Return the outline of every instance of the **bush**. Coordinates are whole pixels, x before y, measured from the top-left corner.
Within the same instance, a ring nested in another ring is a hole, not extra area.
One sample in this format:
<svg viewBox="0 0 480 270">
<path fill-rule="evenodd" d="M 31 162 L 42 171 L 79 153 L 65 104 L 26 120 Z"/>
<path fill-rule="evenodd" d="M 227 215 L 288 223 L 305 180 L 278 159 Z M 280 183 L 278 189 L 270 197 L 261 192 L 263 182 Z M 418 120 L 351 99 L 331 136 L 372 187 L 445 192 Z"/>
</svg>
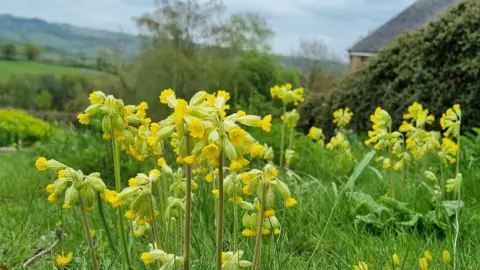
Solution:
<svg viewBox="0 0 480 270">
<path fill-rule="evenodd" d="M 378 105 L 394 115 L 401 115 L 414 100 L 421 103 L 438 117 L 444 111 L 455 103 L 461 103 L 463 112 L 462 127 L 468 129 L 480 121 L 480 116 L 477 105 L 480 101 L 480 45 L 478 41 L 480 36 L 480 5 L 478 1 L 468 0 L 460 3 L 443 14 L 423 28 L 402 35 L 383 50 L 376 56 L 369 60 L 365 68 L 357 72 L 350 74 L 338 81 L 335 86 L 334 93 L 328 96 L 317 96 L 309 99 L 302 108 L 301 113 L 303 120 L 301 124 L 302 129 L 306 131 L 310 125 L 316 125 L 332 132 L 331 114 L 335 109 L 346 106 L 352 108 L 355 113 L 351 126 L 360 130 L 366 130 L 370 125 L 369 117 Z M 397 117 L 393 120 L 397 126 L 400 122 L 401 118 Z"/>
<path fill-rule="evenodd" d="M 0 146 L 10 145 L 19 142 L 28 144 L 45 138 L 53 133 L 55 129 L 52 125 L 44 121 L 29 115 L 27 112 L 20 110 L 14 110 L 0 109 Z"/>
<path fill-rule="evenodd" d="M 8 60 L 13 60 L 16 58 L 17 50 L 16 52 L 16 47 L 14 44 L 6 43 L 8 44 L 3 44 L 1 51 L 2 57 Z"/>
</svg>

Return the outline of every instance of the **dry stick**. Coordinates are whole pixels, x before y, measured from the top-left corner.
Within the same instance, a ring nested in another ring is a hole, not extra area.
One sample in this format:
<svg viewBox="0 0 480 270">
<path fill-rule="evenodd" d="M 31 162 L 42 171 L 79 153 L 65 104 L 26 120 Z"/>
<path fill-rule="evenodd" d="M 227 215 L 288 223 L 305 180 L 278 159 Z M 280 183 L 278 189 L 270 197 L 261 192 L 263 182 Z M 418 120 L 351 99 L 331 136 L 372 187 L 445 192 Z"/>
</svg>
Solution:
<svg viewBox="0 0 480 270">
<path fill-rule="evenodd" d="M 261 260 L 260 258 L 262 235 L 262 231 L 263 223 L 265 208 L 264 201 L 265 203 L 266 192 L 264 183 L 262 181 L 262 191 L 260 205 L 260 217 L 258 223 L 257 233 L 256 237 L 256 241 L 253 260 L 252 265 L 252 270 L 256 270 L 257 268 L 257 264 L 260 264 Z"/>
<path fill-rule="evenodd" d="M 190 240 L 191 218 L 191 196 L 192 174 L 192 169 L 191 164 L 186 164 L 186 182 L 185 207 L 185 211 L 184 242 L 184 269 L 186 270 L 190 269 Z M 186 144 L 185 146 L 187 154 L 190 154 L 190 137 L 188 132 L 186 135 Z"/>
<path fill-rule="evenodd" d="M 93 240 L 91 234 L 85 207 L 83 200 L 79 191 L 79 202 L 81 210 L 84 227 L 85 237 L 87 238 L 88 246 L 89 244 L 90 255 L 92 263 L 92 268 L 96 270 L 100 269 L 97 261 L 93 244 Z"/>
<path fill-rule="evenodd" d="M 217 214 L 217 229 L 216 236 L 217 240 L 216 255 L 216 262 L 217 270 L 222 270 L 222 259 L 223 237 L 223 199 L 224 195 L 223 186 L 223 150 L 221 150 L 219 155 L 218 170 L 219 168 L 218 177 L 218 191 Z"/>
<path fill-rule="evenodd" d="M 51 251 L 59 242 L 61 240 L 57 239 L 51 246 L 35 255 L 29 259 L 23 264 L 23 268 L 25 268 L 27 266 L 35 260 Z"/>
</svg>

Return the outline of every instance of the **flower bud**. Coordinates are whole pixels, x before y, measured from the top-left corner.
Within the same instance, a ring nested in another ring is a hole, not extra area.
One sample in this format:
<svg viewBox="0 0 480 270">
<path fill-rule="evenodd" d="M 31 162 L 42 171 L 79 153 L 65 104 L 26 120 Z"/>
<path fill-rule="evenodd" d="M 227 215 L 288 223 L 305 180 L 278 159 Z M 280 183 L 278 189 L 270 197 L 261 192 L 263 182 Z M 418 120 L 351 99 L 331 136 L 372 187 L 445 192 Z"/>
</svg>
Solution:
<svg viewBox="0 0 480 270">
<path fill-rule="evenodd" d="M 90 115 L 96 114 L 99 110 L 99 106 L 100 107 L 103 105 L 101 104 L 91 104 L 93 105 L 89 105 L 85 110 L 85 114 L 86 113 Z"/>
<path fill-rule="evenodd" d="M 170 125 L 162 127 L 156 135 L 159 140 L 165 139 L 166 138 L 170 136 L 174 131 L 176 127 L 175 125 Z"/>
<path fill-rule="evenodd" d="M 123 130 L 124 128 L 124 123 L 123 119 L 119 114 L 115 114 L 113 117 L 114 121 L 113 125 L 116 130 Z"/>
<path fill-rule="evenodd" d="M 95 197 L 95 193 L 94 189 L 88 186 L 85 187 L 81 189 L 83 190 L 80 191 L 84 200 L 86 201 L 86 205 L 88 206 L 92 206 L 94 203 Z"/>
<path fill-rule="evenodd" d="M 66 189 L 65 198 L 65 203 L 67 203 L 69 205 L 74 205 L 78 200 L 78 192 L 72 184 L 70 187 Z"/>
<path fill-rule="evenodd" d="M 105 115 L 102 120 L 102 130 L 105 132 L 110 132 L 112 128 L 112 126 L 111 119 L 109 115 Z"/>
<path fill-rule="evenodd" d="M 47 161 L 46 167 L 49 169 L 63 169 L 67 168 L 67 166 L 53 159 L 51 159 Z"/>
<path fill-rule="evenodd" d="M 272 189 L 273 188 L 267 188 L 265 196 L 265 204 L 264 208 L 267 209 L 273 209 L 274 207 L 275 195 Z"/>
<path fill-rule="evenodd" d="M 288 187 L 283 181 L 279 180 L 277 180 L 277 182 L 276 186 L 275 186 L 281 195 L 282 197 L 286 198 L 291 197 L 291 193 Z"/>
<path fill-rule="evenodd" d="M 62 193 L 66 189 L 68 181 L 64 178 L 60 179 L 55 180 L 54 185 L 54 194 L 58 195 Z"/>
<path fill-rule="evenodd" d="M 244 125 L 255 127 L 257 127 L 259 122 L 260 122 L 261 118 L 260 116 L 251 115 L 247 115 L 245 116 L 239 117 L 238 116 L 237 121 Z"/>
<path fill-rule="evenodd" d="M 99 192 L 103 192 L 105 190 L 106 186 L 102 179 L 100 177 L 100 173 L 93 173 L 89 175 L 88 175 L 85 180 L 85 183 L 89 183 L 93 189 Z"/>
<path fill-rule="evenodd" d="M 228 139 L 224 139 L 223 141 L 223 145 L 224 151 L 227 157 L 231 160 L 236 160 L 237 158 L 237 154 L 234 146 L 233 145 Z"/>
<path fill-rule="evenodd" d="M 424 172 L 426 178 L 431 181 L 436 182 L 437 180 L 437 178 L 433 172 L 427 170 L 427 171 Z"/>
<path fill-rule="evenodd" d="M 196 106 L 201 105 L 204 101 L 207 93 L 204 91 L 199 91 L 190 99 L 189 106 Z"/>
</svg>

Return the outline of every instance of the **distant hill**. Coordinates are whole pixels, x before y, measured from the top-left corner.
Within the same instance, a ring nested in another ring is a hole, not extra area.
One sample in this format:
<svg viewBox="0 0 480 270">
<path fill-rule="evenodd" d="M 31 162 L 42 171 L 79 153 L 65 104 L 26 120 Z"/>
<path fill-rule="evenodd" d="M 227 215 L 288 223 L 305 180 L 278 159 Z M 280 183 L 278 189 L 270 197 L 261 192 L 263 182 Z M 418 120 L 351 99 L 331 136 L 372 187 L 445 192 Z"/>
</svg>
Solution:
<svg viewBox="0 0 480 270">
<path fill-rule="evenodd" d="M 17 43 L 33 42 L 41 46 L 46 46 L 56 48 L 60 50 L 66 50 L 70 52 L 84 54 L 88 57 L 95 56 L 99 48 L 112 47 L 121 43 L 127 52 L 134 52 L 138 50 L 139 46 L 139 42 L 136 36 L 132 35 L 108 31 L 78 27 L 67 24 L 60 24 L 47 22 L 43 20 L 35 18 L 23 18 L 5 14 L 0 14 L 0 43 L 5 41 Z"/>
<path fill-rule="evenodd" d="M 50 59 L 59 57 L 67 52 L 78 56 L 82 55 L 88 58 L 96 56 L 99 48 L 110 48 L 122 44 L 127 53 L 134 53 L 140 49 L 140 43 L 138 37 L 133 35 L 109 31 L 79 27 L 66 24 L 51 23 L 37 18 L 26 18 L 18 17 L 6 14 L 0 14 L 0 43 L 5 42 L 21 43 L 32 42 L 44 47 L 44 52 Z M 339 76 L 343 74 L 347 71 L 348 65 L 342 62 L 330 60 L 326 60 L 323 67 L 335 76 Z M 279 63 L 290 67 L 302 68 L 299 64 L 301 60 L 295 57 L 279 55 Z"/>
</svg>

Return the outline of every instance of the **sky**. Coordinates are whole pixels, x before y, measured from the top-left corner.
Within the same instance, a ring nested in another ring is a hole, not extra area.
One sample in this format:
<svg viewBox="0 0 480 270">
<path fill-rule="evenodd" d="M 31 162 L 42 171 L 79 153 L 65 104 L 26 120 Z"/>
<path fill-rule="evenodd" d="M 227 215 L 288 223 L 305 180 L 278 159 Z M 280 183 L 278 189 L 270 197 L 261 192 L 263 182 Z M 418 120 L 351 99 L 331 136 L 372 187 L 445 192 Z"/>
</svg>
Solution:
<svg viewBox="0 0 480 270">
<path fill-rule="evenodd" d="M 264 18 L 276 34 L 272 43 L 274 52 L 287 55 L 298 49 L 299 38 L 316 39 L 322 40 L 329 48 L 331 54 L 343 59 L 347 59 L 347 51 L 359 38 L 374 30 L 412 4 L 416 0 L 223 0 L 228 13 L 253 12 L 258 13 Z M 68 0 L 0 0 L 1 12 L 23 17 L 36 17 L 50 22 L 67 23 L 77 26 L 126 32 L 134 34 L 138 32 L 132 18 L 154 10 L 155 6 L 154 0 L 84 0 L 80 1 Z M 197 0 L 202 3 L 208 0 Z"/>
</svg>

